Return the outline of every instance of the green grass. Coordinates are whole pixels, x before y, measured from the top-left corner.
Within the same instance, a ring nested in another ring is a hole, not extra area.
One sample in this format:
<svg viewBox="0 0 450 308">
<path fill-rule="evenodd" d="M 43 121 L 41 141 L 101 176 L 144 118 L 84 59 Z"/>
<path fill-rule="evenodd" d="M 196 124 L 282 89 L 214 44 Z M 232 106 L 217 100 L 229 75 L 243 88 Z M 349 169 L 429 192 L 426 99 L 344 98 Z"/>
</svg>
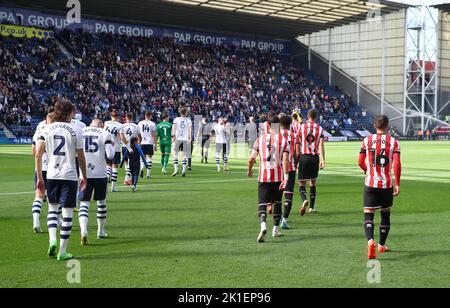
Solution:
<svg viewBox="0 0 450 308">
<path fill-rule="evenodd" d="M 267 287 L 450 287 L 450 251 L 448 234 L 450 219 L 450 205 L 448 198 L 450 187 L 450 142 L 402 142 L 404 172 L 401 196 L 396 199 L 392 217 L 392 227 L 389 243 L 394 252 L 381 256 L 381 285 L 367 284 L 366 242 L 362 226 L 362 205 L 363 177 L 357 166 L 360 143 L 327 144 L 328 168 L 321 175 L 318 191 L 317 208 L 321 213 L 300 218 L 295 210 L 291 220 L 292 230 L 285 231 L 282 238 L 276 239 L 269 238 L 265 244 L 257 244 L 256 239 L 259 228 L 257 221 L 257 179 L 247 179 L 245 175 L 245 160 L 231 160 L 232 172 L 218 174 L 212 164 L 205 166 L 196 163 L 187 179 L 160 176 L 159 159 L 155 157 L 154 179 L 141 181 L 140 191 L 134 195 L 124 186 L 119 193 L 109 195 L 108 204 L 109 215 L 107 229 L 112 238 L 102 241 L 91 238 L 92 247 L 80 247 L 79 222 L 75 222 L 69 249 L 81 263 L 81 285 L 71 285 L 66 282 L 67 265 L 46 257 L 48 234 L 36 235 L 31 232 L 31 204 L 33 200 L 33 164 L 29 147 L 13 146 L 0 146 L 0 287 Z M 91 204 L 90 235 L 96 235 L 95 205 Z M 294 204 L 300 203 L 297 193 Z"/>
</svg>

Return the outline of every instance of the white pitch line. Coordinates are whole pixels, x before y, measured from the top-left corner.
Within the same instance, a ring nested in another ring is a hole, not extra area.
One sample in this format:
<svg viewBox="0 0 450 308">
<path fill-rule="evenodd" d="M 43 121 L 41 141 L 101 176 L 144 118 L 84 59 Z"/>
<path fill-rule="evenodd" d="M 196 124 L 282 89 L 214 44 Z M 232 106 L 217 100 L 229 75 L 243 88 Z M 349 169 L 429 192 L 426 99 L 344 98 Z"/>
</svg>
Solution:
<svg viewBox="0 0 450 308">
<path fill-rule="evenodd" d="M 232 182 L 243 181 L 247 181 L 252 180 L 252 179 L 253 178 L 247 178 L 245 179 L 221 180 L 204 181 L 188 182 L 183 182 L 165 183 L 147 184 L 139 185 L 139 187 L 147 187 L 164 186 L 168 186 L 180 184 L 186 185 L 187 184 L 208 184 L 223 183 Z M 5 195 L 12 195 L 29 194 L 33 194 L 36 192 L 32 191 L 28 191 L 26 192 L 16 192 L 4 193 L 0 193 L 0 196 Z M 127 188 L 130 186 L 121 185 L 116 186 L 119 188 Z M 257 181 L 256 180 L 256 176 L 253 180 Z"/>
</svg>

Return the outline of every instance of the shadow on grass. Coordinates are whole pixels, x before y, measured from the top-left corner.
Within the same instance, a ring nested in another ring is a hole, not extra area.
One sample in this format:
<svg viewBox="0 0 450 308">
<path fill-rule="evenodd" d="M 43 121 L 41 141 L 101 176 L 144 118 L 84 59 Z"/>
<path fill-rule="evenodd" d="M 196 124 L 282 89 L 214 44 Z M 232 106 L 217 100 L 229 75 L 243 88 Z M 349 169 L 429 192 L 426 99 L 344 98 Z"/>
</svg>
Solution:
<svg viewBox="0 0 450 308">
<path fill-rule="evenodd" d="M 81 255 L 77 260 L 102 260 L 127 259 L 150 258 L 184 258 L 195 257 L 234 256 L 246 256 L 246 255 L 254 257 L 257 254 L 262 254 L 263 252 L 258 252 L 254 250 L 236 252 L 232 251 L 220 250 L 221 251 L 213 250 L 208 251 L 149 251 L 127 252 L 121 252 L 104 254 L 86 255 L 85 256 Z"/>
<path fill-rule="evenodd" d="M 391 262 L 395 262 L 401 260 L 410 260 L 416 258 L 423 258 L 437 256 L 449 257 L 450 255 L 450 250 L 445 250 L 417 251 L 409 250 L 411 251 L 405 250 L 393 250 L 388 253 L 384 254 L 382 258 L 380 258 L 380 261 L 384 262 L 386 261 Z"/>
</svg>

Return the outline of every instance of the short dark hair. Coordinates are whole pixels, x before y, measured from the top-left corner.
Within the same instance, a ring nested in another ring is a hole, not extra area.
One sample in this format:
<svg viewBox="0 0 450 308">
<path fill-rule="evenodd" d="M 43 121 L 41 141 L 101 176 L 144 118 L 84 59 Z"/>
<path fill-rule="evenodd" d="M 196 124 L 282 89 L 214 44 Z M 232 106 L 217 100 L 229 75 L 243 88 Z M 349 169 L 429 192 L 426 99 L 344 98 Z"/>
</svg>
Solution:
<svg viewBox="0 0 450 308">
<path fill-rule="evenodd" d="M 268 112 L 268 121 L 270 121 L 270 119 L 278 115 L 277 114 L 275 111 L 271 110 Z"/>
<path fill-rule="evenodd" d="M 317 116 L 318 114 L 316 109 L 312 109 L 308 111 L 308 117 L 313 120 L 316 120 L 317 118 Z"/>
<path fill-rule="evenodd" d="M 129 120 L 133 120 L 134 117 L 133 114 L 129 113 L 126 115 L 126 118 Z"/>
<path fill-rule="evenodd" d="M 292 117 L 288 116 L 289 115 L 285 115 L 280 117 L 280 123 L 282 128 L 285 129 L 290 129 L 290 127 L 292 123 Z"/>
<path fill-rule="evenodd" d="M 280 118 L 276 115 L 275 115 L 269 119 L 269 124 L 279 124 L 280 122 Z"/>
<path fill-rule="evenodd" d="M 299 117 L 297 113 L 295 113 L 292 115 L 292 119 L 298 121 L 299 119 Z"/>
<path fill-rule="evenodd" d="M 169 117 L 168 113 L 163 113 L 161 117 L 163 120 L 167 118 L 169 118 Z"/>
<path fill-rule="evenodd" d="M 130 144 L 133 145 L 138 143 L 139 139 L 136 137 L 134 137 L 130 139 Z"/>
<path fill-rule="evenodd" d="M 54 107 L 55 119 L 58 122 L 65 122 L 72 114 L 75 110 L 75 106 L 73 104 L 66 100 L 60 100 L 58 101 L 57 101 Z"/>
<path fill-rule="evenodd" d="M 152 118 L 153 113 L 151 112 L 153 111 L 146 111 L 145 116 L 147 118 Z"/>
<path fill-rule="evenodd" d="M 375 118 L 374 125 L 376 129 L 385 130 L 383 129 L 388 129 L 389 125 L 389 118 L 385 115 L 380 115 Z"/>
</svg>

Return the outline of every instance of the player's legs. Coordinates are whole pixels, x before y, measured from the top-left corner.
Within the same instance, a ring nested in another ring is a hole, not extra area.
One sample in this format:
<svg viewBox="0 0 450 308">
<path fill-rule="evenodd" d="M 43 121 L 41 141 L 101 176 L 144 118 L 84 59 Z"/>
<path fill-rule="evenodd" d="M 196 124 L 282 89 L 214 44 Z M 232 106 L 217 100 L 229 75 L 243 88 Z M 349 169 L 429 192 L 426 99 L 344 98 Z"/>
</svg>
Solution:
<svg viewBox="0 0 450 308">
<path fill-rule="evenodd" d="M 44 201 L 45 197 L 45 193 L 40 192 L 38 189 L 35 189 L 35 196 L 34 200 L 32 204 L 33 229 L 34 233 L 42 233 L 42 230 L 40 222 L 40 217 L 42 209 L 42 205 Z M 43 171 L 44 182 L 46 182 L 46 173 L 47 172 Z M 35 174 L 35 186 L 36 188 L 37 181 L 37 177 Z"/>
<path fill-rule="evenodd" d="M 153 163 L 153 153 L 152 155 L 148 155 L 146 156 L 148 168 L 147 166 L 147 172 L 146 176 L 148 180 L 151 176 L 151 171 Z"/>
<path fill-rule="evenodd" d="M 111 183 L 112 173 L 112 163 L 110 162 L 108 162 L 107 167 L 107 178 L 109 183 Z"/>
<path fill-rule="evenodd" d="M 35 197 L 32 206 L 33 227 L 33 231 L 36 233 L 42 233 L 42 232 L 40 221 L 40 217 L 42 208 L 43 201 L 45 196 L 40 191 L 36 190 L 35 193 Z"/>
<path fill-rule="evenodd" d="M 365 187 L 364 194 L 364 229 L 367 241 L 368 241 L 368 259 L 376 259 L 376 243 L 374 237 L 374 232 L 375 226 L 374 219 L 376 211 L 377 211 L 383 208 L 383 204 L 386 200 L 383 193 L 387 190 L 379 189 L 375 188 Z M 385 223 L 391 223 L 388 221 L 382 221 Z M 383 239 L 387 239 L 387 235 L 386 237 Z M 382 230 L 380 227 L 380 232 Z M 385 208 L 391 208 L 390 207 Z"/>
<path fill-rule="evenodd" d="M 222 143 L 216 143 L 216 161 L 216 166 L 219 173 L 221 171 L 220 162 L 220 158 L 224 147 Z"/>
<path fill-rule="evenodd" d="M 124 183 L 124 185 L 130 185 L 131 175 L 130 167 L 129 165 L 129 161 L 125 159 L 124 164 L 126 172 Z M 125 155 L 126 148 L 124 146 L 122 153 L 122 155 Z"/>
<path fill-rule="evenodd" d="M 130 168 L 129 161 L 127 160 L 124 165 L 125 165 L 126 171 L 126 175 L 124 183 L 126 185 L 130 185 L 130 181 L 132 177 L 131 169 Z"/>
<path fill-rule="evenodd" d="M 87 185 L 85 189 L 82 193 L 80 200 L 80 209 L 78 215 L 79 222 L 80 226 L 81 240 L 81 245 L 84 246 L 88 245 L 88 228 L 89 210 L 91 197 L 93 192 L 95 188 L 95 179 L 87 179 Z"/>
<path fill-rule="evenodd" d="M 119 165 L 117 164 L 113 164 L 112 167 L 111 185 L 111 190 L 112 192 L 116 192 L 117 191 L 116 184 L 117 186 L 118 174 L 118 170 Z"/>
<path fill-rule="evenodd" d="M 284 191 L 285 202 L 284 205 L 283 217 L 281 227 L 284 229 L 288 229 L 288 219 L 290 215 L 290 213 L 292 209 L 292 205 L 294 192 L 295 182 L 296 173 L 297 172 L 293 171 L 289 173 L 289 177 L 288 182 Z"/>
<path fill-rule="evenodd" d="M 267 233 L 267 206 L 272 203 L 272 198 L 271 194 L 270 183 L 258 183 L 258 198 L 259 202 L 258 209 L 258 216 L 260 227 L 260 232 L 256 242 L 262 243 L 265 241 L 265 237 Z"/>
<path fill-rule="evenodd" d="M 68 181 L 62 181 L 61 185 L 61 189 L 60 204 L 62 207 L 63 222 L 62 222 L 60 234 L 61 241 L 60 242 L 60 250 L 57 259 L 61 261 L 67 260 L 73 258 L 73 256 L 67 252 L 68 245 L 71 234 L 73 222 L 73 210 L 76 205 L 76 197 L 78 186 L 78 182 Z"/>
<path fill-rule="evenodd" d="M 193 144 L 194 144 L 192 140 L 189 146 L 190 148 L 187 165 L 188 165 L 188 170 L 191 171 L 192 171 L 192 160 L 193 148 Z"/>
<path fill-rule="evenodd" d="M 186 170 L 188 163 L 188 159 L 190 151 L 190 146 L 187 142 L 183 142 L 182 147 L 183 160 L 182 163 L 182 176 L 185 177 L 186 175 Z"/>
<path fill-rule="evenodd" d="M 224 170 L 226 171 L 230 170 L 228 168 L 228 158 L 229 150 L 228 148 L 229 146 L 226 142 L 223 146 L 223 158 Z"/>
<path fill-rule="evenodd" d="M 393 205 L 393 189 L 391 188 L 389 189 L 383 189 L 380 193 L 382 200 L 381 216 L 380 233 L 380 237 L 378 251 L 381 253 L 388 252 L 389 248 L 385 245 L 390 231 L 391 224 L 390 219 L 391 213 L 391 209 Z"/>
<path fill-rule="evenodd" d="M 376 259 L 376 243 L 374 239 L 374 221 L 375 213 L 377 209 L 373 208 L 365 208 L 364 211 L 364 229 L 365 233 L 368 243 L 368 259 Z"/>
<path fill-rule="evenodd" d="M 118 175 L 119 165 L 121 161 L 121 154 L 120 152 L 116 152 L 111 165 L 112 166 L 111 181 L 111 191 L 113 192 L 117 192 L 117 188 L 116 187 L 118 179 Z"/>
<path fill-rule="evenodd" d="M 175 176 L 178 174 L 179 160 L 179 156 L 180 148 L 182 147 L 182 143 L 181 143 L 178 141 L 176 141 L 174 149 L 174 153 L 173 160 L 174 171 L 173 176 Z"/>
<path fill-rule="evenodd" d="M 107 189 L 107 179 L 95 179 L 95 188 L 94 199 L 97 203 L 97 222 L 98 226 L 97 237 L 99 239 L 103 239 L 109 237 L 105 230 L 105 226 L 107 217 L 107 209 L 106 205 Z"/>
<path fill-rule="evenodd" d="M 172 146 L 171 143 L 169 143 L 164 145 L 164 150 L 161 152 L 165 153 L 165 158 L 164 162 L 165 170 L 167 170 L 169 165 L 170 158 Z"/>
<path fill-rule="evenodd" d="M 302 204 L 300 208 L 300 215 L 303 216 L 306 212 L 309 206 L 309 202 L 307 197 L 306 186 L 306 181 L 302 180 L 300 181 L 299 182 L 299 187 L 300 195 L 302 202 Z"/>
<path fill-rule="evenodd" d="M 391 210 L 390 208 L 386 208 L 381 210 L 381 219 L 380 230 L 379 251 L 382 253 L 387 251 L 388 249 L 386 245 L 386 243 L 390 230 L 390 222 Z"/>
<path fill-rule="evenodd" d="M 139 178 L 140 169 L 140 165 L 139 164 L 137 165 L 132 165 L 130 166 L 131 180 L 132 191 L 135 192 L 137 191 L 137 187 Z"/>
<path fill-rule="evenodd" d="M 317 193 L 316 186 L 316 180 L 312 180 L 309 182 L 310 186 L 310 204 L 309 202 L 310 210 L 308 210 L 312 213 L 314 213 L 316 212 L 315 208 L 316 194 Z"/>
<path fill-rule="evenodd" d="M 58 214 L 60 206 L 59 203 L 61 192 L 60 185 L 60 181 L 54 180 L 47 180 L 47 191 L 49 206 L 47 217 L 47 224 L 49 236 L 49 246 L 48 255 L 51 257 L 55 257 L 57 252 L 57 240 L 58 218 Z"/>
<path fill-rule="evenodd" d="M 210 143 L 209 144 L 209 139 L 203 138 L 202 143 L 202 163 L 208 164 L 209 149 Z"/>
<path fill-rule="evenodd" d="M 309 169 L 310 171 L 309 177 L 310 181 L 310 209 L 310 213 L 314 213 L 316 212 L 315 208 L 316 196 L 317 192 L 316 187 L 316 182 L 318 178 L 320 166 L 320 159 L 318 155 L 315 155 L 310 157 Z"/>
<path fill-rule="evenodd" d="M 49 236 L 49 247 L 48 254 L 51 258 L 56 256 L 57 242 L 58 216 L 59 203 L 53 203 L 49 201 L 49 208 L 47 216 L 47 224 Z"/>
<path fill-rule="evenodd" d="M 107 214 L 106 199 L 102 200 L 98 200 L 97 203 L 98 208 L 97 213 L 97 219 L 98 227 L 97 238 L 101 239 L 103 238 L 107 238 L 108 234 L 106 233 L 105 228 L 107 218 Z"/>
<path fill-rule="evenodd" d="M 282 214 L 282 205 L 283 191 L 279 189 L 281 183 L 272 183 L 271 186 L 273 203 L 273 212 L 274 224 L 272 236 L 275 237 L 280 237 L 281 235 L 279 228 L 281 220 Z"/>
</svg>

